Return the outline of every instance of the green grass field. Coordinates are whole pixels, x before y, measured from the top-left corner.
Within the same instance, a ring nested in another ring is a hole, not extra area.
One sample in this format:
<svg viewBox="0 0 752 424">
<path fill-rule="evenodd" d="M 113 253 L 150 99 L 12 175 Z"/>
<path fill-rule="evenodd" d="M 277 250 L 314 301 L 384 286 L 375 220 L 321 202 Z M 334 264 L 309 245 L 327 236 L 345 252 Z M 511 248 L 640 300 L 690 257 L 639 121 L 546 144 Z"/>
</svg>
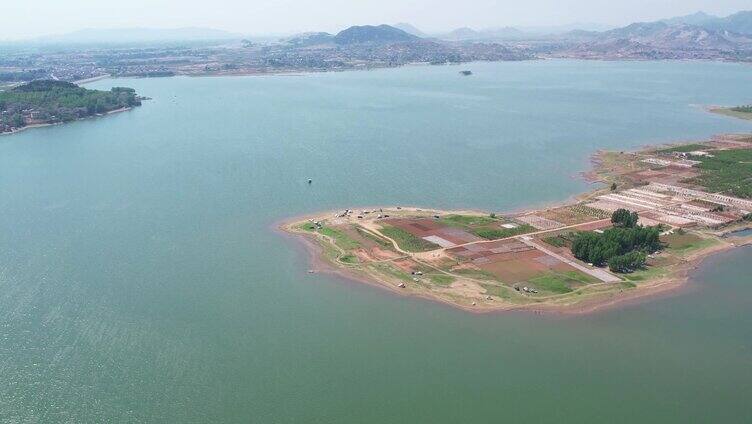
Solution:
<svg viewBox="0 0 752 424">
<path fill-rule="evenodd" d="M 595 281 L 593 278 L 579 272 L 574 271 L 564 272 L 565 273 L 555 272 L 550 272 L 537 277 L 532 278 L 528 281 L 539 290 L 551 292 L 557 294 L 563 294 L 571 292 L 574 287 L 590 284 Z"/>
<path fill-rule="evenodd" d="M 679 234 L 675 233 L 670 235 L 662 237 L 661 241 L 666 244 L 666 251 L 678 254 L 685 254 L 694 250 L 706 248 L 711 246 L 717 243 L 717 241 L 711 238 L 703 238 L 691 233 Z"/>
<path fill-rule="evenodd" d="M 449 226 L 468 227 L 488 226 L 500 221 L 499 219 L 488 216 L 464 215 L 459 215 L 455 214 L 453 215 L 449 215 L 440 219 L 439 222 Z"/>
<path fill-rule="evenodd" d="M 359 244 L 340 231 L 331 227 L 325 227 L 317 232 L 328 237 L 334 240 L 335 244 L 339 247 L 344 250 L 350 250 L 358 248 Z"/>
<path fill-rule="evenodd" d="M 535 231 L 535 228 L 529 225 L 525 224 L 514 228 L 489 228 L 487 227 L 475 229 L 472 232 L 476 235 L 484 239 L 493 240 L 505 238 L 528 233 Z"/>
<path fill-rule="evenodd" d="M 448 286 L 455 281 L 455 278 L 451 276 L 444 274 L 433 274 L 428 276 L 431 281 L 432 282 L 438 285 L 444 286 Z"/>
<path fill-rule="evenodd" d="M 478 269 L 471 269 L 463 268 L 465 269 L 460 269 L 452 271 L 451 272 L 467 277 L 482 280 L 492 280 L 499 281 L 499 278 L 494 274 L 490 272 L 484 270 Z"/>
<path fill-rule="evenodd" d="M 423 252 L 438 249 L 439 246 L 417 237 L 406 231 L 396 227 L 384 225 L 380 232 L 393 240 L 404 250 L 410 252 Z"/>
<path fill-rule="evenodd" d="M 507 287 L 491 284 L 480 284 L 486 290 L 486 294 L 508 300 L 512 299 L 513 291 Z"/>
<path fill-rule="evenodd" d="M 396 268 L 388 263 L 374 263 L 371 267 L 379 272 L 385 273 L 406 282 L 412 282 L 412 276 L 401 270 Z"/>
<path fill-rule="evenodd" d="M 688 152 L 708 149 L 707 145 L 700 144 L 694 143 L 696 144 L 690 144 L 673 147 L 662 149 L 656 150 L 656 153 L 665 153 L 684 152 Z"/>
<path fill-rule="evenodd" d="M 639 282 L 659 278 L 666 276 L 668 272 L 668 268 L 664 266 L 648 266 L 647 268 L 642 270 L 638 270 L 630 274 L 623 275 L 624 278 L 630 282 Z"/>
</svg>

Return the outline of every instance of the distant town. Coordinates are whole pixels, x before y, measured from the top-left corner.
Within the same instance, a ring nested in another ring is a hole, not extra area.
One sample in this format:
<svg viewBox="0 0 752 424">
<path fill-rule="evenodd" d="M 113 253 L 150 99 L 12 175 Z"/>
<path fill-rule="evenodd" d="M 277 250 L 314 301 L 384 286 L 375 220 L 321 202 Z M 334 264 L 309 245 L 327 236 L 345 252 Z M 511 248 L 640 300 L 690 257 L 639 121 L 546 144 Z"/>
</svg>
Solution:
<svg viewBox="0 0 752 424">
<path fill-rule="evenodd" d="M 0 44 L 0 88 L 39 79 L 48 79 L 75 82 L 108 76 L 121 77 L 161 77 L 177 75 L 237 75 L 348 70 L 393 67 L 409 64 L 443 65 L 479 61 L 511 61 L 562 58 L 617 60 L 697 59 L 752 62 L 752 11 L 743 11 L 727 17 L 717 17 L 701 13 L 600 31 L 585 29 L 523 31 L 511 27 L 478 31 L 468 28 L 462 28 L 443 34 L 427 34 L 409 24 L 350 27 L 336 34 L 315 32 L 274 39 L 251 39 L 228 33 L 180 34 L 166 41 L 121 37 L 121 43 L 95 40 L 107 40 L 107 32 L 88 34 L 87 38 L 63 37 L 56 39 Z"/>
</svg>

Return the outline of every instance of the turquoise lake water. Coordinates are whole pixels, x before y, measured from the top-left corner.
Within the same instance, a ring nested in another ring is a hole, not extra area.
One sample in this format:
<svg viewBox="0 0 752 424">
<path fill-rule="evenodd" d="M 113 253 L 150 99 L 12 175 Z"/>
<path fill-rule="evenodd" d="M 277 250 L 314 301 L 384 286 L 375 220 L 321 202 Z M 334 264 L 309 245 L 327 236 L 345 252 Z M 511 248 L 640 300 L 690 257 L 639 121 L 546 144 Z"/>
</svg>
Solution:
<svg viewBox="0 0 752 424">
<path fill-rule="evenodd" d="M 596 149 L 629 149 L 652 143 L 700 139 L 721 132 L 752 131 L 752 123 L 706 113 L 704 104 L 733 105 L 752 102 L 752 66 L 705 62 L 619 62 L 537 61 L 286 76 L 101 80 L 88 87 L 129 86 L 154 99 L 137 109 L 116 115 L 0 137 L 0 422 L 258 422 L 262 423 L 651 422 L 743 422 L 752 416 L 752 249 L 739 249 L 707 260 L 687 290 L 659 299 L 578 318 L 521 314 L 474 315 L 418 299 L 398 297 L 377 288 L 322 274 L 307 275 L 308 253 L 272 229 L 282 219 L 310 212 L 380 204 L 505 211 L 563 200 L 590 187 L 578 174 L 589 169 L 589 157 Z M 472 77 L 459 77 L 459 69 L 472 69 Z"/>
</svg>

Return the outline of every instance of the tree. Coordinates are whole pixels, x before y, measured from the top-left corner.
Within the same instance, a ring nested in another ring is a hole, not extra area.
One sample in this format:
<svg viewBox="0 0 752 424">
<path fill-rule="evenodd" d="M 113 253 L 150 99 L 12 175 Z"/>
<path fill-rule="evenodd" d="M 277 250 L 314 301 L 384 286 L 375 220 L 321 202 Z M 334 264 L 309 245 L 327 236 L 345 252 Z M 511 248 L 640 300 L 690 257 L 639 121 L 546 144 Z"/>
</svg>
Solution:
<svg viewBox="0 0 752 424">
<path fill-rule="evenodd" d="M 12 116 L 11 120 L 11 124 L 14 126 L 19 128 L 24 126 L 25 122 L 25 121 L 23 117 L 20 113 L 17 113 Z"/>
<path fill-rule="evenodd" d="M 623 255 L 615 256 L 609 259 L 608 263 L 609 269 L 613 272 L 628 273 L 644 267 L 646 263 L 646 257 L 645 253 L 637 251 L 632 251 Z"/>
<path fill-rule="evenodd" d="M 633 252 L 642 253 L 653 253 L 662 247 L 659 239 L 660 231 L 658 227 L 646 227 L 638 226 L 630 228 L 615 227 L 607 230 L 600 234 L 592 232 L 580 232 L 574 238 L 571 249 L 575 257 L 586 262 L 599 266 L 609 263 L 612 258 Z M 624 267 L 618 259 L 614 267 L 628 269 L 628 265 Z M 630 257 L 633 261 L 636 257 Z"/>
<path fill-rule="evenodd" d="M 611 191 L 615 191 L 617 188 L 617 184 L 614 182 L 613 182 L 610 187 Z"/>
<path fill-rule="evenodd" d="M 639 217 L 636 212 L 631 212 L 628 210 L 620 208 L 613 212 L 611 219 L 611 222 L 617 227 L 631 228 L 635 227 L 638 221 Z"/>
</svg>

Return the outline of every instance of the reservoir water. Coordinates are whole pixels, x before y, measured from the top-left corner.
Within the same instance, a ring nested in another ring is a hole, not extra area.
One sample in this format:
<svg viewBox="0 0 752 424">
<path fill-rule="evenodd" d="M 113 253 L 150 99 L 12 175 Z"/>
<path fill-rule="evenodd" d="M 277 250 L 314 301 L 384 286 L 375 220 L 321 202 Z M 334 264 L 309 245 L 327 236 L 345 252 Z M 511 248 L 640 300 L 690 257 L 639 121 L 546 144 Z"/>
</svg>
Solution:
<svg viewBox="0 0 752 424">
<path fill-rule="evenodd" d="M 752 249 L 738 249 L 710 259 L 702 265 L 689 288 L 673 295 L 587 316 L 561 317 L 524 314 L 474 315 L 422 300 L 394 296 L 379 289 L 327 275 L 307 273 L 308 253 L 274 231 L 275 222 L 304 213 L 361 206 L 405 204 L 504 211 L 562 200 L 589 188 L 578 174 L 589 169 L 589 155 L 598 149 L 631 149 L 645 144 L 703 138 L 717 133 L 752 130 L 752 123 L 706 113 L 703 105 L 733 105 L 752 102 L 752 69 L 747 65 L 703 62 L 537 62 L 469 64 L 474 76 L 460 77 L 458 67 L 408 67 L 399 69 L 286 76 L 100 80 L 89 87 L 131 86 L 152 99 L 132 112 L 0 137 L 0 422 L 257 422 L 261 423 L 652 422 L 742 422 L 752 417 Z"/>
</svg>

